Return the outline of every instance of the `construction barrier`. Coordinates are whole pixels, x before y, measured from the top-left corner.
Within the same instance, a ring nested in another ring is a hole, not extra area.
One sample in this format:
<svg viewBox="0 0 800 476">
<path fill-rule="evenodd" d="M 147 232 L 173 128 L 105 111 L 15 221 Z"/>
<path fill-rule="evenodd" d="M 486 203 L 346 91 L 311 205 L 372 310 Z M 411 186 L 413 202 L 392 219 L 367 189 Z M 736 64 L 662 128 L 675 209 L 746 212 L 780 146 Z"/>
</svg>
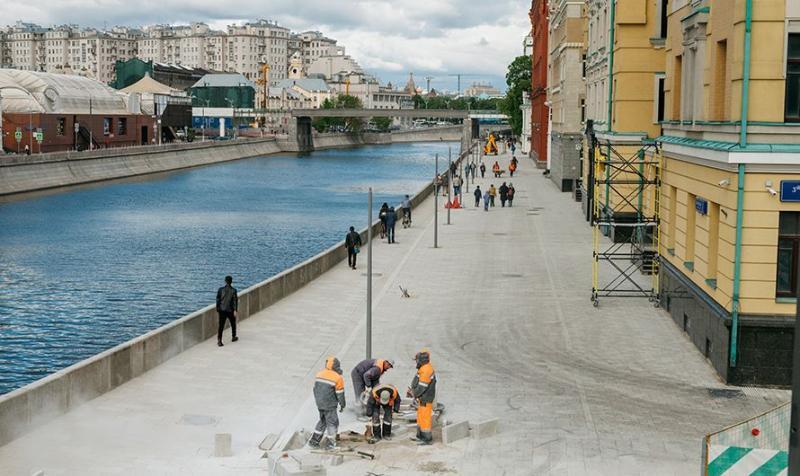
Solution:
<svg viewBox="0 0 800 476">
<path fill-rule="evenodd" d="M 705 437 L 703 448 L 703 476 L 788 475 L 788 448 L 791 410 L 789 401 L 765 413 L 710 434 Z"/>
</svg>

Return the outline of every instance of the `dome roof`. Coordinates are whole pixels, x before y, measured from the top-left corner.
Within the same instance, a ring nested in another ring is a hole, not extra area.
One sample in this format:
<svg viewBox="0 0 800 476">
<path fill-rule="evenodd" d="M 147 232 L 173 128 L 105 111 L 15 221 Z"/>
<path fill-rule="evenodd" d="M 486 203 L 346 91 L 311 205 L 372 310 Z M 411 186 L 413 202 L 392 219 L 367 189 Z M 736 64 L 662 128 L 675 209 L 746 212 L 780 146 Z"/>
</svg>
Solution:
<svg viewBox="0 0 800 476">
<path fill-rule="evenodd" d="M 35 72 L 9 69 L 0 69 L 0 96 L 2 96 L 2 112 L 19 113 L 51 113 L 74 114 L 128 114 L 124 95 L 95 80 L 81 76 Z"/>
</svg>

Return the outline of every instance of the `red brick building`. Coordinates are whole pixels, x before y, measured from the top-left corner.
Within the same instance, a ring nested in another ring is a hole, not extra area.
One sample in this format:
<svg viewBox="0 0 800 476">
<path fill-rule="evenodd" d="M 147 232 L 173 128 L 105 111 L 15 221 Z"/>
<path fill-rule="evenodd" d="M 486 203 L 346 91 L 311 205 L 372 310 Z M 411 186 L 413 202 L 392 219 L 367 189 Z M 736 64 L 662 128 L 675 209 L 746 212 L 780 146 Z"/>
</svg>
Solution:
<svg viewBox="0 0 800 476">
<path fill-rule="evenodd" d="M 537 161 L 537 165 L 544 168 L 547 162 L 548 145 L 547 140 L 548 128 L 549 108 L 546 103 L 547 99 L 548 36 L 548 0 L 533 0 L 529 14 L 531 25 L 531 35 L 533 40 L 531 82 L 531 157 Z"/>
</svg>

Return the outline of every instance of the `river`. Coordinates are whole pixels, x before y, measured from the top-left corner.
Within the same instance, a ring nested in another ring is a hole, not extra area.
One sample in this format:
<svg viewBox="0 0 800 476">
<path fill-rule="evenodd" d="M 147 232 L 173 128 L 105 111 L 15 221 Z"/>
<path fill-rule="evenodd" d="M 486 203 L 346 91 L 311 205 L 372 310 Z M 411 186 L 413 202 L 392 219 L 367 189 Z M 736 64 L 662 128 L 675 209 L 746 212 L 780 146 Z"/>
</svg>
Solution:
<svg viewBox="0 0 800 476">
<path fill-rule="evenodd" d="M 315 255 L 343 238 L 348 226 L 366 227 L 367 187 L 374 187 L 376 210 L 383 201 L 396 205 L 405 193 L 415 194 L 434 174 L 434 153 L 446 158 L 440 167 L 445 169 L 448 143 L 418 143 L 319 151 L 303 157 L 286 154 L 247 159 L 135 180 L 93 186 L 0 205 L 0 395 L 151 330 L 213 302 L 216 291 L 226 274 L 232 274 L 237 288 L 243 289 Z"/>
</svg>

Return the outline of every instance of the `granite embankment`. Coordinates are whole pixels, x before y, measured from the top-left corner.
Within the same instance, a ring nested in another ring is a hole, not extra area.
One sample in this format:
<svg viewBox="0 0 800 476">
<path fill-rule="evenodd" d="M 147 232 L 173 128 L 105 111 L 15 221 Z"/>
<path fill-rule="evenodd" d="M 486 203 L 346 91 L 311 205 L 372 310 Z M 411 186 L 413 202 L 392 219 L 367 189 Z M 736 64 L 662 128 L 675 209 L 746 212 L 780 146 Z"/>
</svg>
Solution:
<svg viewBox="0 0 800 476">
<path fill-rule="evenodd" d="M 0 196 L 10 197 L 25 193 L 165 172 L 246 158 L 269 155 L 286 151 L 287 138 L 253 138 L 230 141 L 211 141 L 120 149 L 109 149 L 77 153 L 66 152 L 40 155 L 4 157 L 0 160 Z M 320 149 L 366 145 L 447 140 L 461 140 L 463 129 L 459 126 L 446 127 L 381 134 L 368 133 L 360 135 L 340 134 L 319 134 L 314 137 L 314 148 Z"/>
</svg>

